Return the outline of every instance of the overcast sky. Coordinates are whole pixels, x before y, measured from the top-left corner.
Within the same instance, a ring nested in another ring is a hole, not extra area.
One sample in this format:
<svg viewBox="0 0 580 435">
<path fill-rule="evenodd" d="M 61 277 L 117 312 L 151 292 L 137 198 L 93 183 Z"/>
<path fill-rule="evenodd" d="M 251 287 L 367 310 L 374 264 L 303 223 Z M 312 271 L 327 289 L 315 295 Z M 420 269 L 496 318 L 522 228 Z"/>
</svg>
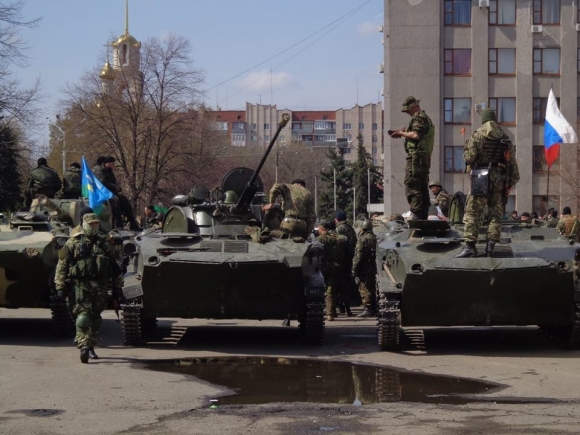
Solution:
<svg viewBox="0 0 580 435">
<path fill-rule="evenodd" d="M 129 33 L 142 43 L 151 38 L 161 38 L 171 33 L 187 38 L 191 42 L 193 66 L 205 72 L 206 104 L 214 108 L 219 104 L 223 110 L 245 109 L 245 103 L 276 104 L 279 109 L 304 110 L 331 110 L 379 102 L 383 76 L 379 71 L 379 66 L 383 60 L 382 34 L 377 29 L 383 21 L 383 0 L 129 0 Z M 56 113 L 56 102 L 64 97 L 61 91 L 65 83 L 76 83 L 85 71 L 105 64 L 105 45 L 125 31 L 125 0 L 26 0 L 23 19 L 43 18 L 37 28 L 22 32 L 32 48 L 28 51 L 29 67 L 18 72 L 24 86 L 32 84 L 35 77 L 41 76 L 44 91 L 48 96 L 45 113 L 53 120 Z"/>
</svg>

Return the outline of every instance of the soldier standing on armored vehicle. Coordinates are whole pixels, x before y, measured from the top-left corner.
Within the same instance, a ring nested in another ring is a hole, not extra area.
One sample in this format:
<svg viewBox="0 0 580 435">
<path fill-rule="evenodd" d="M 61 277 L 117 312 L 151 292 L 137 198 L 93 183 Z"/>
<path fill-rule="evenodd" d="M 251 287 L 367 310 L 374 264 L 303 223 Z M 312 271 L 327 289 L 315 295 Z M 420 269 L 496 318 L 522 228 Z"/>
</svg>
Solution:
<svg viewBox="0 0 580 435">
<path fill-rule="evenodd" d="M 446 217 L 449 217 L 449 206 L 451 201 L 449 195 L 438 180 L 436 180 L 429 183 L 429 188 L 435 197 L 435 200 L 433 201 L 433 205 L 438 206 Z"/>
<path fill-rule="evenodd" d="M 486 109 L 481 112 L 482 126 L 475 131 L 465 145 L 463 157 L 470 170 L 471 190 L 467 200 L 466 211 L 464 217 L 464 236 L 466 243 L 463 249 L 455 258 L 473 257 L 477 255 L 476 245 L 482 215 L 486 206 L 491 220 L 488 227 L 485 252 L 486 256 L 491 257 L 496 243 L 499 241 L 502 226 L 501 222 L 506 202 L 510 191 L 520 179 L 516 157 L 516 148 L 507 135 L 498 124 L 495 112 L 491 109 Z"/>
<path fill-rule="evenodd" d="M 580 231 L 580 222 L 571 214 L 571 210 L 569 206 L 565 206 L 562 211 L 562 215 L 560 219 L 557 224 L 557 229 L 560 234 L 567 236 L 575 236 L 577 237 Z"/>
<path fill-rule="evenodd" d="M 324 245 L 322 263 L 322 272 L 326 285 L 326 320 L 333 321 L 337 315 L 336 310 L 338 293 L 345 283 L 345 271 L 348 260 L 348 241 L 345 235 L 337 234 L 334 230 L 335 227 L 333 221 L 322 221 L 318 227 L 319 236 L 315 239 Z"/>
<path fill-rule="evenodd" d="M 413 219 L 427 219 L 430 202 L 428 185 L 431 157 L 434 144 L 435 128 L 431 120 L 419 105 L 420 100 L 410 96 L 404 100 L 402 111 L 410 115 L 411 119 L 407 128 L 400 130 L 389 130 L 388 134 L 393 138 L 405 138 L 404 146 L 407 153 L 405 171 L 405 193 Z"/>
<path fill-rule="evenodd" d="M 96 214 L 89 213 L 83 216 L 83 231 L 71 237 L 59 253 L 59 259 L 55 274 L 55 287 L 58 295 L 62 297 L 67 293 L 67 285 L 71 286 L 75 296 L 75 303 L 72 314 L 76 316 L 76 337 L 75 341 L 80 351 L 80 358 L 82 363 L 87 363 L 89 358 L 98 359 L 93 347 L 98 343 L 98 332 L 102 321 L 101 314 L 107 306 L 107 288 L 111 281 L 114 295 L 122 290 L 123 282 L 122 272 L 116 261 L 116 253 L 110 243 L 99 235 L 99 220 Z"/>
<path fill-rule="evenodd" d="M 48 166 L 46 158 L 42 157 L 37 160 L 38 166 L 31 172 L 27 183 L 27 187 L 25 192 L 26 202 L 26 207 L 29 208 L 34 198 L 38 195 L 44 195 L 50 198 L 54 198 L 56 193 L 61 189 L 62 184 L 57 172 Z"/>
<path fill-rule="evenodd" d="M 376 259 L 377 239 L 373 231 L 373 224 L 371 220 L 365 220 L 362 224 L 355 251 L 352 267 L 352 273 L 355 278 L 359 280 L 359 290 L 365 309 L 358 317 L 372 317 L 376 316 L 376 278 L 377 270 Z"/>
<path fill-rule="evenodd" d="M 314 200 L 310 191 L 306 189 L 304 180 L 298 179 L 294 179 L 291 184 L 281 183 L 277 183 L 271 188 L 269 198 L 269 204 L 262 205 L 262 211 L 270 211 L 278 196 L 282 196 L 282 209 L 284 212 L 284 217 L 280 229 L 291 237 L 301 237 L 306 240 L 313 231 L 316 218 L 314 206 Z"/>
<path fill-rule="evenodd" d="M 70 164 L 70 165 L 63 178 L 63 193 L 62 197 L 66 199 L 76 199 L 82 197 L 82 192 L 81 167 L 79 163 L 74 162 Z"/>
</svg>

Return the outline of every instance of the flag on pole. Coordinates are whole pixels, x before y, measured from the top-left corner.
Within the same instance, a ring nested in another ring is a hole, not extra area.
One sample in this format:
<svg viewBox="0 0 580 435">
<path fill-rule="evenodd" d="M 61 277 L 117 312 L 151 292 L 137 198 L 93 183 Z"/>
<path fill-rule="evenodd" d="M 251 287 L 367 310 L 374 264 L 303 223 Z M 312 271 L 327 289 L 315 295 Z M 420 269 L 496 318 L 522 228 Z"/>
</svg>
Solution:
<svg viewBox="0 0 580 435">
<path fill-rule="evenodd" d="M 82 160 L 82 191 L 83 197 L 87 197 L 89 201 L 89 205 L 98 216 L 102 208 L 100 207 L 102 203 L 112 198 L 113 196 L 112 192 L 105 187 L 94 175 L 88 166 L 83 155 Z"/>
<path fill-rule="evenodd" d="M 552 89 L 550 89 L 547 105 L 545 120 L 544 138 L 545 154 L 547 164 L 549 169 L 557 158 L 559 153 L 560 143 L 578 143 L 578 138 L 573 128 L 566 120 L 561 113 L 557 105 L 557 102 Z"/>
</svg>

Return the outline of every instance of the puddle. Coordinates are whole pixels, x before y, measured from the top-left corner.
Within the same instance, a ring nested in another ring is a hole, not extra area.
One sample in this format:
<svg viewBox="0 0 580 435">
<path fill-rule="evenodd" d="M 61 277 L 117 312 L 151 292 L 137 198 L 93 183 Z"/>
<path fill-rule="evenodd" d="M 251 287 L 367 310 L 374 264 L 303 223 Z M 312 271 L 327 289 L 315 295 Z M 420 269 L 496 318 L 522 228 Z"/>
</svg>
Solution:
<svg viewBox="0 0 580 435">
<path fill-rule="evenodd" d="M 23 414 L 27 416 L 36 417 L 48 417 L 61 414 L 65 412 L 64 410 L 56 409 L 22 409 L 20 410 L 13 410 L 5 412 L 10 413 Z"/>
<path fill-rule="evenodd" d="M 388 367 L 329 361 L 265 357 L 214 357 L 145 362 L 145 367 L 150 370 L 177 373 L 194 377 L 212 384 L 223 386 L 233 391 L 232 395 L 211 398 L 211 406 L 235 404 L 261 404 L 279 402 L 303 402 L 363 405 L 397 401 L 448 404 L 463 404 L 483 401 L 496 402 L 502 399 L 473 397 L 503 388 L 500 384 L 469 379 L 401 371 Z M 536 399 L 510 400 L 501 400 L 507 403 L 538 403 Z"/>
</svg>

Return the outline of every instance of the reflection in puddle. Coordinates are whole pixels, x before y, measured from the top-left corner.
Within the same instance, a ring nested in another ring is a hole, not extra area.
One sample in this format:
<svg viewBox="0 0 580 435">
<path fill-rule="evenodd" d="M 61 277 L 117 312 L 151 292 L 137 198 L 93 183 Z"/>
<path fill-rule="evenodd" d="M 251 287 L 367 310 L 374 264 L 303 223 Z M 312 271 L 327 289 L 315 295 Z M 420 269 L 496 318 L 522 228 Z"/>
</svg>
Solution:
<svg viewBox="0 0 580 435">
<path fill-rule="evenodd" d="M 400 401 L 430 403 L 461 404 L 480 401 L 468 396 L 476 394 L 488 393 L 501 387 L 496 384 L 468 379 L 400 371 L 387 367 L 340 362 L 300 359 L 261 357 L 218 357 L 155 361 L 145 362 L 147 369 L 189 375 L 210 383 L 223 386 L 233 390 L 236 394 L 219 398 L 217 404 L 258 404 L 278 402 L 306 402 L 363 405 L 375 403 Z"/>
</svg>

